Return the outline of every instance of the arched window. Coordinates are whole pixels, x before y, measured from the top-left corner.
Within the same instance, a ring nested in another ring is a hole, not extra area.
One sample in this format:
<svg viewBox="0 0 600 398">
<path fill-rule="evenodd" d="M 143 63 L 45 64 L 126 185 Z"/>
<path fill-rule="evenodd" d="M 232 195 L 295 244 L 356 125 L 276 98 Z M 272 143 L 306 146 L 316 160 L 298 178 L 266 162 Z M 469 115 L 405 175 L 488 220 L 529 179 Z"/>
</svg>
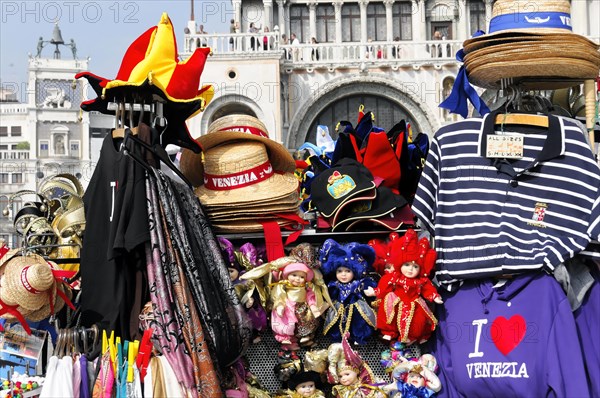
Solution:
<svg viewBox="0 0 600 398">
<path fill-rule="evenodd" d="M 258 117 L 257 116 L 254 111 L 251 110 L 247 105 L 237 102 L 231 102 L 225 104 L 214 112 L 211 116 L 210 121 L 209 119 L 209 124 L 218 119 L 224 116 L 235 114 L 240 114 L 249 115 L 254 117 Z"/>
<path fill-rule="evenodd" d="M 445 77 L 442 83 L 442 101 L 446 99 L 450 96 L 455 81 L 454 77 Z M 457 119 L 455 118 L 457 117 L 449 113 L 448 109 L 443 109 L 443 116 L 444 120 L 449 121 Z"/>
<path fill-rule="evenodd" d="M 387 131 L 388 130 L 403 119 L 410 122 L 409 112 L 400 105 L 383 97 L 368 94 L 362 95 L 352 95 L 338 100 L 321 111 L 307 132 L 305 141 L 316 142 L 316 130 L 318 125 L 324 125 L 328 126 L 330 133 L 334 139 L 336 139 L 335 128 L 339 121 L 346 120 L 356 126 L 359 107 L 362 103 L 365 107 L 365 112 L 369 111 L 373 112 L 375 119 L 375 125 Z M 415 135 L 419 133 L 417 126 L 413 126 L 413 132 Z"/>
</svg>

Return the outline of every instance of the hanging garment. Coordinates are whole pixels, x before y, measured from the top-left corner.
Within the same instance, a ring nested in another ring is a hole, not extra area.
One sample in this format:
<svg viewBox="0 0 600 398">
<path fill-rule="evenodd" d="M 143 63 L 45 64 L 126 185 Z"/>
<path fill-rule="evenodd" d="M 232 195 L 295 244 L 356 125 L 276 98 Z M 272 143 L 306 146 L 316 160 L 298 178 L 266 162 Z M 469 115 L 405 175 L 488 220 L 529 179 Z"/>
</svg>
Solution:
<svg viewBox="0 0 600 398">
<path fill-rule="evenodd" d="M 221 252 L 219 244 L 210 226 L 201 203 L 190 188 L 167 179 L 161 171 L 156 171 L 163 188 L 160 192 L 165 192 L 169 203 L 177 203 L 177 207 L 173 206 L 175 225 L 179 238 L 182 260 L 191 291 L 202 319 L 205 332 L 213 342 L 219 366 L 223 367 L 235 362 L 245 351 L 252 340 L 252 326 L 230 280 L 229 273 Z"/>
<path fill-rule="evenodd" d="M 540 272 L 535 272 L 514 277 L 495 284 L 493 279 L 465 281 L 459 290 L 453 293 L 441 292 L 445 303 L 437 308 L 439 324 L 435 334 L 436 340 L 432 353 L 437 360 L 440 370 L 439 378 L 443 387 L 438 394 L 438 398 L 451 397 L 488 398 L 499 397 L 589 397 L 582 351 L 577 335 L 574 318 L 566 295 L 554 278 Z"/>
<path fill-rule="evenodd" d="M 162 230 L 171 232 L 162 237 L 167 248 L 164 252 L 163 272 L 169 281 L 173 295 L 172 299 L 176 310 L 178 324 L 183 333 L 182 334 L 185 345 L 194 365 L 193 370 L 194 379 L 200 396 L 209 396 L 217 398 L 222 396 L 218 374 L 213 363 L 214 352 L 212 356 L 203 332 L 203 326 L 201 322 L 183 270 L 185 268 L 181 261 L 179 235 L 173 232 L 176 228 L 175 225 L 174 212 L 169 203 L 174 203 L 168 201 L 168 190 L 159 189 L 158 194 L 161 205 L 161 218 L 155 221 L 162 223 Z M 166 197 L 162 197 L 166 193 Z"/>
<path fill-rule="evenodd" d="M 70 356 L 66 356 L 61 359 L 53 355 L 49 360 L 45 381 L 40 394 L 40 398 L 54 398 L 73 397 L 73 360 Z"/>
<path fill-rule="evenodd" d="M 88 362 L 86 354 L 80 356 L 79 361 L 80 359 L 81 384 L 80 385 L 80 398 L 91 398 L 90 389 L 90 385 L 88 373 Z"/>
<path fill-rule="evenodd" d="M 600 326 L 600 319 L 598 315 L 600 312 L 600 271 L 596 262 L 592 262 L 591 266 L 592 274 L 594 281 L 581 306 L 574 313 L 579 341 L 582 347 L 584 361 L 587 373 L 591 396 L 600 397 L 600 356 L 600 342 L 597 336 Z"/>
<path fill-rule="evenodd" d="M 481 119 L 469 119 L 442 127 L 434 136 L 412 209 L 435 239 L 438 253 L 436 277 L 440 284 L 448 289 L 454 288 L 462 280 L 528 272 L 537 268 L 552 272 L 556 266 L 583 250 L 592 239 L 600 240 L 600 190 L 600 169 L 584 136 L 578 126 L 570 120 L 549 116 L 549 128 L 523 127 L 522 142 L 514 147 L 522 149 L 522 157 L 508 160 L 494 157 L 494 144 L 502 135 L 494 134 L 496 113 L 492 112 Z"/>
<path fill-rule="evenodd" d="M 81 370 L 81 366 L 80 357 L 83 355 L 76 355 L 73 359 L 73 363 L 72 365 L 73 369 L 72 373 L 73 385 L 73 398 L 80 398 L 80 388 L 82 379 Z"/>
<path fill-rule="evenodd" d="M 159 356 L 158 359 L 161 361 L 162 371 L 166 393 L 165 397 L 181 398 L 185 398 L 185 395 L 183 394 L 177 379 L 168 361 L 163 356 Z M 202 395 L 202 397 L 211 397 L 214 395 Z"/>
<path fill-rule="evenodd" d="M 150 363 L 147 369 L 146 375 L 144 379 L 144 398 L 161 397 L 167 397 L 164 384 L 164 378 L 162 374 L 162 370 L 161 361 L 157 357 L 153 357 L 150 359 Z"/>
<path fill-rule="evenodd" d="M 155 179 L 149 178 L 147 182 L 148 208 L 148 216 L 152 245 L 146 248 L 148 277 L 150 286 L 150 294 L 154 309 L 154 319 L 150 325 L 154 330 L 153 337 L 157 343 L 162 354 L 169 359 L 181 383 L 190 390 L 194 390 L 194 380 L 192 374 L 193 365 L 191 359 L 185 352 L 185 345 L 176 318 L 177 314 L 172 305 L 172 292 L 163 272 L 162 263 L 165 259 L 162 255 L 166 249 L 161 243 L 163 234 L 160 218 L 160 211 L 158 198 L 156 192 Z"/>
<path fill-rule="evenodd" d="M 113 364 L 111 360 L 109 351 L 107 350 L 99 359 L 97 366 L 99 367 L 99 372 L 94 384 L 92 394 L 92 398 L 111 398 L 113 393 L 115 381 L 115 377 Z"/>
<path fill-rule="evenodd" d="M 81 325 L 88 327 L 98 323 L 101 329 L 114 330 L 116 335 L 130 340 L 130 326 L 131 310 L 135 301 L 135 277 L 138 270 L 145 269 L 144 243 L 150 240 L 146 205 L 145 182 L 145 170 L 130 157 L 118 149 L 119 141 L 113 141 L 112 135 L 108 134 L 103 142 L 99 159 L 83 198 L 86 222 L 86 231 L 81 252 Z"/>
</svg>

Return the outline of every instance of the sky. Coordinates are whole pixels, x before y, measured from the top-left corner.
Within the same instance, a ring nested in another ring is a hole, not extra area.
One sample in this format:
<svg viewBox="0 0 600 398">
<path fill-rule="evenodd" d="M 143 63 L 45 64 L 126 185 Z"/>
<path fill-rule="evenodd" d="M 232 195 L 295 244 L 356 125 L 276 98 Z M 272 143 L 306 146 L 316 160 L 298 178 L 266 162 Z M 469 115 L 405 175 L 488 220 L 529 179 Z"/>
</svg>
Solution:
<svg viewBox="0 0 600 398">
<path fill-rule="evenodd" d="M 89 68 L 92 73 L 108 78 L 115 78 L 123 56 L 127 48 L 139 35 L 159 22 L 162 12 L 167 12 L 174 26 L 179 52 L 183 49 L 183 32 L 190 18 L 191 0 L 125 0 L 121 1 L 111 0 L 82 1 L 74 0 L 40 1 L 0 0 L 0 82 L 3 88 L 13 89 L 23 87 L 27 79 L 28 54 L 36 55 L 39 38 L 51 40 L 55 20 L 58 20 L 64 43 L 70 43 L 71 37 L 75 40 L 78 59 L 90 58 Z M 225 33 L 229 31 L 229 21 L 233 16 L 233 8 L 230 0 L 194 0 L 194 11 L 196 23 L 204 25 L 204 30 L 210 33 Z M 52 58 L 55 46 L 48 44 L 42 49 L 42 56 Z M 72 59 L 71 48 L 60 46 L 62 59 Z M 26 101 L 25 89 L 18 89 L 17 97 L 21 101 Z"/>
</svg>

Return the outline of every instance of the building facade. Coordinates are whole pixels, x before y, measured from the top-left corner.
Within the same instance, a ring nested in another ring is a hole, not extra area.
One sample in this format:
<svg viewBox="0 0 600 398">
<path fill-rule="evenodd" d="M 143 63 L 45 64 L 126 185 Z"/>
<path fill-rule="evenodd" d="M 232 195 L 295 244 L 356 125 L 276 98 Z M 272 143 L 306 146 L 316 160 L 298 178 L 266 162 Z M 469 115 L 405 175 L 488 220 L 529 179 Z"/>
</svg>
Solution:
<svg viewBox="0 0 600 398">
<path fill-rule="evenodd" d="M 107 134 L 105 117 L 80 112 L 80 104 L 88 88 L 86 81 L 74 81 L 75 74 L 89 69 L 88 60 L 77 59 L 76 51 L 65 46 L 60 35 L 60 30 L 55 26 L 52 39 L 45 42 L 40 39 L 37 54 L 28 57 L 27 103 L 18 103 L 14 93 L 3 92 L 0 101 L 0 210 L 9 209 L 8 216 L 0 215 L 0 239 L 4 239 L 12 248 L 22 245 L 12 226 L 12 219 L 27 201 L 40 201 L 35 195 L 29 194 L 13 196 L 17 192 L 27 190 L 35 192 L 40 182 L 46 177 L 61 173 L 68 173 L 78 176 L 85 188 L 93 171 L 94 161 L 91 150 L 92 132 L 90 121 L 95 122 L 97 132 Z"/>
<path fill-rule="evenodd" d="M 331 132 L 340 119 L 355 122 L 359 104 L 374 112 L 377 126 L 387 129 L 402 119 L 411 123 L 414 131 L 432 133 L 442 125 L 457 119 L 438 106 L 450 92 L 460 65 L 455 59 L 455 54 L 462 46 L 462 42 L 478 30 L 486 30 L 492 13 L 492 0 L 449 0 L 377 1 L 233 0 L 233 20 L 237 27 L 234 34 L 198 34 L 195 20 L 189 22 L 184 39 L 184 54 L 189 55 L 198 46 L 211 46 L 214 55 L 207 61 L 202 80 L 215 85 L 215 97 L 204 112 L 188 122 L 193 136 L 198 136 L 207 130 L 208 124 L 223 114 L 239 112 L 257 116 L 265 122 L 273 138 L 283 143 L 292 150 L 308 140 L 314 142 L 317 124 L 327 125 Z M 600 35 L 600 26 L 594 16 L 600 15 L 600 0 L 573 0 L 572 5 L 573 31 L 597 39 Z"/>
</svg>

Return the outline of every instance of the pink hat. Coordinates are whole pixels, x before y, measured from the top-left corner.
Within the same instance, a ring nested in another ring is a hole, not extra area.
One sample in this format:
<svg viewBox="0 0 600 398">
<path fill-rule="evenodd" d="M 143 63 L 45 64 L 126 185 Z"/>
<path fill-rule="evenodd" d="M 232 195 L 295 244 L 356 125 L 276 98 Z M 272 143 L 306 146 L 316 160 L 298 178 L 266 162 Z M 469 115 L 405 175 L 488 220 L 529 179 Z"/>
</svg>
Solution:
<svg viewBox="0 0 600 398">
<path fill-rule="evenodd" d="M 313 270 L 303 263 L 290 263 L 283 269 L 282 274 L 282 279 L 287 279 L 287 277 L 290 273 L 298 271 L 305 272 L 306 274 L 306 281 L 309 282 L 313 279 L 314 274 Z"/>
</svg>

